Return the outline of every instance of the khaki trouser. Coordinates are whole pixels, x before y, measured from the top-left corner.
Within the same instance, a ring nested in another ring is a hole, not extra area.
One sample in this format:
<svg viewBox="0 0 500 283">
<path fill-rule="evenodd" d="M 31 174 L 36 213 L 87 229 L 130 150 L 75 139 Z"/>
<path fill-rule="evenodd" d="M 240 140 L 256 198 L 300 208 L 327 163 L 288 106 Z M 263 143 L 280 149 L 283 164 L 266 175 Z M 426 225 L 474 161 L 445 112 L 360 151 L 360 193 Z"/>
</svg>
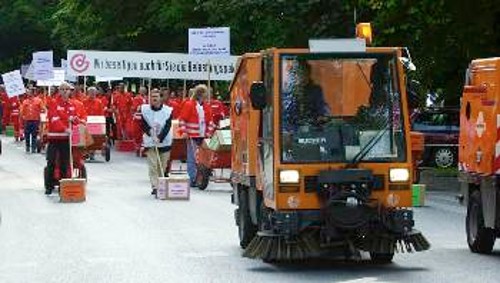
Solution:
<svg viewBox="0 0 500 283">
<path fill-rule="evenodd" d="M 146 151 L 147 159 L 149 170 L 149 176 L 151 184 L 153 188 L 157 188 L 158 184 L 158 177 L 159 177 L 161 173 L 160 164 L 165 172 L 166 168 L 166 167 L 170 157 L 170 151 L 162 153 L 161 152 L 159 153 L 161 162 L 159 163 L 158 161 L 158 157 L 154 148 L 151 148 Z"/>
</svg>

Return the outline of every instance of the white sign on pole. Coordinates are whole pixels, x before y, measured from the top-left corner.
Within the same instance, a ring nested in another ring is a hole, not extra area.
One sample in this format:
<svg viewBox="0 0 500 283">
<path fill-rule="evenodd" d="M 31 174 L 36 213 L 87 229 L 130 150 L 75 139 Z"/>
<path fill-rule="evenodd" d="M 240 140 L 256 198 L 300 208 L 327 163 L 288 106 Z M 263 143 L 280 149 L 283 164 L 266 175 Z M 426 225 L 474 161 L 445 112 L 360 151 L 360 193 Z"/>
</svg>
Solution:
<svg viewBox="0 0 500 283">
<path fill-rule="evenodd" d="M 232 80 L 236 68 L 237 56 L 217 57 L 209 57 L 198 55 L 192 55 L 176 53 L 155 53 L 133 52 L 119 52 L 76 50 L 69 50 L 67 54 L 68 62 L 68 74 L 78 76 L 94 76 L 136 78 L 169 79 L 206 80 L 209 68 L 211 68 L 211 80 Z"/>
<path fill-rule="evenodd" d="M 65 81 L 65 70 L 61 68 L 54 68 L 53 73 L 54 71 L 54 76 L 52 79 L 46 80 L 37 80 L 37 86 L 58 86 Z"/>
<path fill-rule="evenodd" d="M 34 64 L 30 63 L 27 70 L 25 75 L 23 77 L 27 79 L 32 81 L 35 80 L 34 77 L 34 70 L 33 65 Z"/>
<path fill-rule="evenodd" d="M 230 27 L 218 27 L 216 28 L 193 28 L 189 29 L 188 43 L 189 47 L 188 54 L 195 55 L 218 56 L 230 56 Z"/>
<path fill-rule="evenodd" d="M 4 83 L 6 91 L 8 96 L 11 97 L 17 96 L 25 93 L 25 87 L 19 70 L 15 70 L 4 74 L 2 74 L 2 79 Z"/>
<path fill-rule="evenodd" d="M 70 82 L 77 82 L 77 77 L 75 76 L 68 75 L 68 71 L 67 69 L 68 67 L 67 60 L 63 59 L 61 59 L 61 67 L 65 72 L 65 79 Z"/>
<path fill-rule="evenodd" d="M 21 75 L 24 79 L 25 78 L 28 70 L 30 66 L 30 64 L 22 64 L 20 69 Z"/>
<path fill-rule="evenodd" d="M 53 51 L 41 51 L 33 53 L 33 58 L 32 65 L 33 63 L 34 79 L 37 80 L 46 80 L 54 78 L 53 65 Z"/>
</svg>

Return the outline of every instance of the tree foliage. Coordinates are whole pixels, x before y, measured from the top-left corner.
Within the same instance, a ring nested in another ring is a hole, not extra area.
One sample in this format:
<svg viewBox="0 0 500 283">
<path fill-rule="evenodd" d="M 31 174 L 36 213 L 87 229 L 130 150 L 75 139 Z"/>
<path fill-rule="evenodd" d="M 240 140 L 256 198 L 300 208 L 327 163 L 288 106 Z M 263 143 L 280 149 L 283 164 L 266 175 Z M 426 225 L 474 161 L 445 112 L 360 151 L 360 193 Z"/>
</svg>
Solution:
<svg viewBox="0 0 500 283">
<path fill-rule="evenodd" d="M 312 0 L 293 1 L 277 0 L 154 0 L 146 1 L 124 0 L 1 0 L 0 11 L 0 71 L 7 71 L 30 61 L 32 51 L 54 49 L 57 56 L 64 56 L 67 49 L 130 50 L 157 52 L 185 52 L 187 48 L 187 29 L 191 27 L 226 26 L 231 28 L 232 54 L 257 51 L 269 47 L 306 47 L 310 38 L 353 37 L 355 21 L 371 21 L 374 31 L 374 44 L 380 46 L 405 46 L 409 48 L 417 68 L 415 76 L 422 84 L 424 91 L 439 92 L 449 105 L 458 103 L 465 70 L 471 59 L 499 55 L 500 47 L 500 6 L 489 0 L 458 0 L 454 1 L 436 0 Z"/>
</svg>

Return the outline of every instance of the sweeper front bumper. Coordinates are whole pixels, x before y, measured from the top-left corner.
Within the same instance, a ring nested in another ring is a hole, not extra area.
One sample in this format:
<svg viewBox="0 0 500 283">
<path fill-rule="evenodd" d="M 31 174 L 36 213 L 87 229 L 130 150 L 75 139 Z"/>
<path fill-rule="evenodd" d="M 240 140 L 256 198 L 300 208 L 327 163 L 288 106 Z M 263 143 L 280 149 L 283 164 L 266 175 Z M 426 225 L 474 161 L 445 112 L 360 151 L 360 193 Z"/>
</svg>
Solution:
<svg viewBox="0 0 500 283">
<path fill-rule="evenodd" d="M 376 198 L 372 198 L 372 190 L 375 186 L 375 178 L 370 170 L 362 169 L 321 170 L 317 178 L 317 192 L 322 206 L 316 210 L 275 210 L 266 208 L 261 211 L 260 220 L 260 230 L 246 249 L 244 256 L 275 260 L 283 260 L 296 259 L 319 256 L 333 249 L 346 249 L 354 253 L 362 251 L 378 254 L 392 254 L 396 251 L 407 252 L 428 250 L 430 245 L 422 234 L 414 228 L 413 211 L 406 208 L 384 207 Z"/>
<path fill-rule="evenodd" d="M 383 254 L 393 254 L 397 252 L 417 252 L 429 249 L 430 245 L 422 234 L 414 229 L 413 212 L 407 209 L 393 209 L 379 210 L 366 207 L 346 207 L 343 211 L 337 206 L 332 209 L 296 211 L 279 211 L 267 210 L 264 214 L 263 228 L 254 238 L 247 247 L 243 255 L 252 258 L 259 258 L 269 261 L 278 261 L 295 260 L 325 256 L 336 250 L 353 254 L 360 251 Z"/>
</svg>

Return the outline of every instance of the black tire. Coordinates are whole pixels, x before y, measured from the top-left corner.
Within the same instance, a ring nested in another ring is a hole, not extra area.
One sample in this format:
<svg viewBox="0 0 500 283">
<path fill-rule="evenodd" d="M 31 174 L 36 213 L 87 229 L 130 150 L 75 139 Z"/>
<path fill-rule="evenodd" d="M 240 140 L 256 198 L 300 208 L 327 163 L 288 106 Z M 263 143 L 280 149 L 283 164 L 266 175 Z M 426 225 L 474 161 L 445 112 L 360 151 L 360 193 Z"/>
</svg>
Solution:
<svg viewBox="0 0 500 283">
<path fill-rule="evenodd" d="M 496 239 L 495 231 L 492 229 L 484 227 L 484 219 L 482 210 L 482 206 L 481 195 L 479 190 L 475 190 L 470 196 L 467 209 L 466 222 L 466 228 L 467 240 L 469 248 L 473 253 L 487 254 L 491 253 Z"/>
<path fill-rule="evenodd" d="M 237 215 L 239 219 L 238 220 L 238 228 L 240 244 L 241 248 L 246 248 L 255 236 L 257 232 L 257 226 L 253 224 L 250 215 L 249 204 L 248 189 L 240 186 L 239 191 L 239 206 Z"/>
<path fill-rule="evenodd" d="M 105 161 L 108 162 L 110 161 L 111 157 L 111 152 L 110 147 L 111 146 L 107 145 L 104 150 L 105 157 Z"/>
<path fill-rule="evenodd" d="M 42 147 L 42 143 L 40 139 L 37 139 L 36 144 L 36 149 L 37 153 L 41 153 Z"/>
<path fill-rule="evenodd" d="M 201 190 L 205 190 L 207 187 L 209 183 L 210 176 L 211 170 L 203 166 L 199 166 L 197 170 L 197 178 L 196 176 L 197 187 Z"/>
<path fill-rule="evenodd" d="M 388 264 L 392 263 L 394 255 L 394 253 L 380 253 L 370 252 L 370 257 L 373 263 L 378 264 Z"/>
</svg>

